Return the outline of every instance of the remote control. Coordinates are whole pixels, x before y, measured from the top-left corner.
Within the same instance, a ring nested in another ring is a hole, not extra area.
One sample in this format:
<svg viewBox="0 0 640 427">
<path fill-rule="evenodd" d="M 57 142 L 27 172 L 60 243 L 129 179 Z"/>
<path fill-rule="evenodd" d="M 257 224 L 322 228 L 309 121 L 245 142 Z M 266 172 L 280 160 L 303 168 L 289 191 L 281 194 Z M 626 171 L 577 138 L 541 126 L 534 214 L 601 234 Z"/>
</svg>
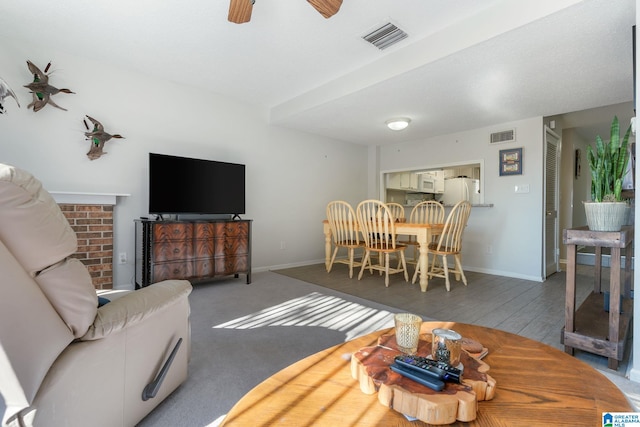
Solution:
<svg viewBox="0 0 640 427">
<path fill-rule="evenodd" d="M 396 356 L 395 361 L 398 364 L 417 371 L 420 371 L 433 376 L 437 376 L 441 380 L 460 383 L 462 374 L 461 370 L 427 358 L 413 355 L 402 355 Z"/>
<path fill-rule="evenodd" d="M 444 382 L 438 379 L 431 376 L 422 374 L 418 371 L 402 367 L 402 366 L 395 363 L 390 366 L 391 370 L 420 384 L 430 388 L 436 391 L 440 391 L 443 390 L 445 385 Z"/>
<path fill-rule="evenodd" d="M 444 379 L 446 380 L 460 383 L 462 379 L 463 374 L 463 370 L 452 366 L 445 363 L 440 362 L 424 357 L 420 357 L 420 362 L 424 363 L 431 366 L 435 366 L 447 372 L 448 377 Z"/>
<path fill-rule="evenodd" d="M 395 356 L 395 363 L 401 366 L 409 369 L 432 377 L 440 380 L 444 380 L 448 373 L 438 367 L 425 364 L 417 360 L 413 357 L 409 356 L 401 356 Z"/>
</svg>

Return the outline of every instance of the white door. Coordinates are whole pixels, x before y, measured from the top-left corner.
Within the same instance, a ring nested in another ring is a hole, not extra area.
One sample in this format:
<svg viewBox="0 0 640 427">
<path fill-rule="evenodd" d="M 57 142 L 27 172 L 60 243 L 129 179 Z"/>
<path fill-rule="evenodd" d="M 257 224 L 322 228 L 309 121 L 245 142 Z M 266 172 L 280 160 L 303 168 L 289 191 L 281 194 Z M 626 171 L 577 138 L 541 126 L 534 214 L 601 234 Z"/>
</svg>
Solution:
<svg viewBox="0 0 640 427">
<path fill-rule="evenodd" d="M 560 160 L 560 143 L 558 135 L 549 128 L 545 126 L 545 141 L 544 160 L 545 164 L 544 185 L 545 214 L 544 229 L 544 266 L 545 278 L 558 271 L 559 245 L 559 220 L 558 216 L 559 196 L 559 184 L 558 180 Z"/>
</svg>

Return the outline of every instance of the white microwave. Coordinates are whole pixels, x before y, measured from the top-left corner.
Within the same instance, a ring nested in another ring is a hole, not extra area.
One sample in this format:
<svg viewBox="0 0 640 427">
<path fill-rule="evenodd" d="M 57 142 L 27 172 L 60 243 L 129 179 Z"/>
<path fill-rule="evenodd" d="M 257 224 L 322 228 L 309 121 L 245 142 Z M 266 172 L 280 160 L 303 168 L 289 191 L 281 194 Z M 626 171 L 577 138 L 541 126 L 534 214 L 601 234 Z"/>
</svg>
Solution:
<svg viewBox="0 0 640 427">
<path fill-rule="evenodd" d="M 436 179 L 431 176 L 427 175 L 421 175 L 419 186 L 420 191 L 430 193 L 435 193 L 436 191 L 436 184 L 435 180 Z"/>
</svg>

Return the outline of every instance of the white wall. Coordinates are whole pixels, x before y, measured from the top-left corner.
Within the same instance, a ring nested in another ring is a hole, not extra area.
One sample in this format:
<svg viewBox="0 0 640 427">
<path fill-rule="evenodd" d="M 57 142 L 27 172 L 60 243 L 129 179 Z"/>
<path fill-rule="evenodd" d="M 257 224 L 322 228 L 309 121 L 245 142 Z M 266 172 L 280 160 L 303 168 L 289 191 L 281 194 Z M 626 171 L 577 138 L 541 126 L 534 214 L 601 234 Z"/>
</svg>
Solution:
<svg viewBox="0 0 640 427">
<path fill-rule="evenodd" d="M 581 153 L 581 172 L 579 177 L 573 180 L 573 193 L 572 227 L 578 227 L 587 225 L 585 212 L 583 202 L 591 199 L 591 185 L 590 170 L 587 155 L 587 146 L 592 143 L 582 138 L 573 131 L 571 135 L 574 149 L 580 149 Z"/>
<path fill-rule="evenodd" d="M 115 253 L 128 252 L 130 264 L 115 266 L 115 287 L 127 287 L 134 282 L 134 219 L 147 214 L 147 159 L 149 151 L 170 154 L 247 164 L 247 218 L 253 219 L 253 270 L 324 260 L 324 238 L 321 229 L 326 203 L 333 199 L 343 199 L 353 203 L 366 197 L 368 160 L 367 148 L 268 125 L 266 110 L 235 102 L 207 92 L 205 77 L 191 88 L 155 79 L 151 63 L 147 74 L 140 74 L 69 56 L 62 52 L 41 51 L 37 46 L 11 45 L 0 39 L 0 49 L 3 53 L 1 76 L 17 93 L 23 108 L 18 109 L 12 98 L 6 100 L 7 114 L 0 116 L 0 162 L 11 164 L 34 173 L 49 191 L 128 193 L 130 197 L 120 198 L 115 210 Z M 25 108 L 32 97 L 23 86 L 33 79 L 26 66 L 27 58 L 43 69 L 49 60 L 53 60 L 49 81 L 53 86 L 70 88 L 77 94 L 57 94 L 54 99 L 66 112 L 48 106 L 36 113 Z M 87 114 L 102 122 L 107 132 L 123 134 L 126 139 L 113 140 L 106 145 L 106 155 L 91 162 L 86 156 L 90 143 L 84 140 L 82 119 Z M 285 242 L 285 249 L 280 249 L 280 242 Z"/>
<path fill-rule="evenodd" d="M 463 263 L 468 270 L 538 281 L 543 280 L 542 265 L 543 203 L 543 122 L 542 117 L 507 123 L 496 126 L 406 143 L 380 147 L 380 171 L 421 168 L 449 163 L 484 160 L 484 202 L 494 207 L 473 207 L 468 226 L 464 234 Z M 499 176 L 499 150 L 523 147 L 523 174 L 514 176 Z M 489 133 L 516 128 L 516 142 L 489 146 Z M 530 192 L 523 194 L 514 192 L 515 185 L 529 184 Z"/>
</svg>

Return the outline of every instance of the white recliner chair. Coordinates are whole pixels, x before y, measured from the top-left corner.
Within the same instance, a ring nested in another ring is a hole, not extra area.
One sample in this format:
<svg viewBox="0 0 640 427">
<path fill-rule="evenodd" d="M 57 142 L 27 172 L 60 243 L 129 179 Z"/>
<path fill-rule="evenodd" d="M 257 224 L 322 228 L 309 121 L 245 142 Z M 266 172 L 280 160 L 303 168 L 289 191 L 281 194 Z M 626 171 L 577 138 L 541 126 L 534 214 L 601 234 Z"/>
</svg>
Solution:
<svg viewBox="0 0 640 427">
<path fill-rule="evenodd" d="M 173 280 L 157 283 L 136 291 L 100 294 L 111 301 L 98 308 L 98 298 L 87 270 L 81 262 L 69 256 L 78 248 L 75 233 L 51 196 L 33 176 L 20 169 L 0 163 L 0 389 L 6 408 L 2 422 L 2 426 L 133 426 L 152 410 L 186 379 L 190 348 L 189 295 L 192 289 L 189 281 Z"/>
</svg>

